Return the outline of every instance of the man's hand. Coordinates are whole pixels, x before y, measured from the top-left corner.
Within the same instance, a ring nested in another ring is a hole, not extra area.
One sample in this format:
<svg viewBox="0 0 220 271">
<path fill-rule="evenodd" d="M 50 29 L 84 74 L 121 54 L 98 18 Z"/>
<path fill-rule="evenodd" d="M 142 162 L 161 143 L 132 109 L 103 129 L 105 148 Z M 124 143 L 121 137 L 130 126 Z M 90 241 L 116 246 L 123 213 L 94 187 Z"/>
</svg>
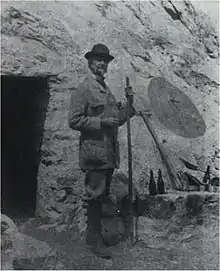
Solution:
<svg viewBox="0 0 220 271">
<path fill-rule="evenodd" d="M 102 125 L 105 126 L 113 128 L 114 127 L 118 127 L 119 125 L 119 118 L 115 117 L 108 117 L 106 118 L 102 118 L 101 121 Z"/>
</svg>

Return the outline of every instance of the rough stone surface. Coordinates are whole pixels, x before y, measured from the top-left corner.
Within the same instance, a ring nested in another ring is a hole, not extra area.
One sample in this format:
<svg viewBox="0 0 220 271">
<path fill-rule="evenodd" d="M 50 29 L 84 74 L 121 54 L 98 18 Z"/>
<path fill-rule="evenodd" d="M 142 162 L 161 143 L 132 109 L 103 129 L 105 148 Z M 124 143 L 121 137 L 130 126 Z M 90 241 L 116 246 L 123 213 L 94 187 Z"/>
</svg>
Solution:
<svg viewBox="0 0 220 271">
<path fill-rule="evenodd" d="M 20 258 L 31 259 L 43 257 L 50 256 L 53 254 L 51 249 L 50 246 L 45 243 L 45 242 L 37 240 L 34 238 L 25 234 L 20 233 L 14 242 L 14 249 L 16 252 L 16 258 Z"/>
<path fill-rule="evenodd" d="M 17 227 L 14 223 L 10 218 L 3 214 L 1 214 L 1 269 L 4 270 L 13 270 L 13 261 L 15 257 L 14 254 L 14 246 L 13 248 L 14 241 L 17 237 L 19 232 Z"/>
<path fill-rule="evenodd" d="M 218 133 L 218 66 L 219 48 L 217 32 L 211 24 L 209 18 L 197 10 L 190 1 L 179 1 L 159 1 L 128 2 L 124 1 L 116 2 L 86 2 L 82 1 L 66 2 L 29 2 L 19 1 L 2 3 L 1 46 L 2 53 L 1 64 L 1 75 L 35 76 L 48 75 L 50 98 L 44 128 L 43 143 L 41 149 L 42 156 L 38 174 L 38 186 L 37 213 L 61 224 L 66 223 L 72 227 L 77 222 L 80 229 L 84 229 L 84 212 L 82 207 L 83 183 L 84 176 L 78 168 L 78 141 L 79 133 L 69 129 L 67 120 L 71 88 L 80 82 L 87 71 L 84 55 L 95 43 L 100 42 L 107 44 L 115 59 L 110 65 L 107 79 L 110 87 L 118 100 L 124 97 L 125 76 L 129 75 L 131 83 L 136 94 L 134 103 L 137 110 L 149 110 L 151 114 L 151 122 L 159 138 L 177 171 L 182 171 L 186 169 L 178 158 L 183 158 L 196 165 L 202 170 L 206 169 L 207 164 L 211 164 L 211 173 L 214 177 L 219 171 L 215 164 L 219 162 Z M 160 124 L 152 110 L 147 91 L 151 78 L 161 76 L 188 95 L 193 102 L 204 119 L 207 127 L 205 135 L 194 139 L 183 138 L 172 133 Z M 150 169 L 157 171 L 160 167 L 167 187 L 169 186 L 167 173 L 153 140 L 141 118 L 137 116 L 131 120 L 132 136 L 134 181 L 140 193 L 145 195 Z M 121 148 L 121 165 L 120 172 L 127 174 L 127 148 L 126 125 L 119 130 L 119 137 Z"/>
<path fill-rule="evenodd" d="M 150 198 L 146 200 L 142 210 L 143 211 L 142 215 L 139 219 L 138 228 L 139 239 L 144 242 L 147 247 L 155 249 L 161 249 L 169 251 L 173 249 L 179 249 L 184 253 L 188 250 L 191 254 L 190 260 L 192 265 L 197 265 L 199 260 L 200 263 L 206 270 L 210 268 L 219 268 L 219 196 L 215 193 L 208 193 L 194 192 L 186 193 L 171 193 Z M 202 258 L 197 255 L 203 255 Z"/>
<path fill-rule="evenodd" d="M 21 260 L 32 260 L 38 258 L 42 258 L 52 256 L 53 252 L 50 246 L 45 243 L 45 242 L 37 240 L 34 238 L 25 234 L 20 233 L 16 225 L 10 218 L 3 214 L 1 214 L 1 270 L 14 270 L 14 262 L 17 262 Z"/>
<path fill-rule="evenodd" d="M 204 215 L 208 217 L 212 215 L 218 216 L 219 210 L 219 197 L 217 193 L 201 192 L 178 192 L 174 191 L 166 194 L 153 196 L 146 196 L 141 198 L 142 202 L 143 200 L 141 211 L 142 215 L 147 215 L 145 216 L 161 219 L 167 219 L 175 215 L 192 217 L 199 215 Z"/>
</svg>

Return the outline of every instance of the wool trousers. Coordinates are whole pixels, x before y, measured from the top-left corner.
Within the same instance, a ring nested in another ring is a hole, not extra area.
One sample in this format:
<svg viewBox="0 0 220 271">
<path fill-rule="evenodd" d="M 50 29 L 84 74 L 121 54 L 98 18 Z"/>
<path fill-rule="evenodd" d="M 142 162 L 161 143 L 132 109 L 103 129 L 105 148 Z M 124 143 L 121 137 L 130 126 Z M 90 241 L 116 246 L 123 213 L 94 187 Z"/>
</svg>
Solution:
<svg viewBox="0 0 220 271">
<path fill-rule="evenodd" d="M 108 198 L 110 191 L 110 187 L 113 173 L 113 169 L 108 169 L 106 170 L 102 170 L 88 171 L 86 172 L 85 183 L 86 198 L 87 206 L 87 224 L 86 239 L 86 243 L 91 246 L 102 246 L 103 241 L 102 240 L 101 233 L 102 205 Z"/>
</svg>

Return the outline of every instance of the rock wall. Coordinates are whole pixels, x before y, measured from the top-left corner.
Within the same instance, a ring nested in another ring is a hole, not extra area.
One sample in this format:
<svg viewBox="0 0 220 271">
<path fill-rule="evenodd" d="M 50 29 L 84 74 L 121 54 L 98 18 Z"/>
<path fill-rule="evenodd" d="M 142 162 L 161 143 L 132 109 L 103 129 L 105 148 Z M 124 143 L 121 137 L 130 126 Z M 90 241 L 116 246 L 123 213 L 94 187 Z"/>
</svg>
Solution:
<svg viewBox="0 0 220 271">
<path fill-rule="evenodd" d="M 78 168 L 78 141 L 79 133 L 69 129 L 67 120 L 70 94 L 73 86 L 79 83 L 87 72 L 87 65 L 84 55 L 94 44 L 99 42 L 108 45 L 115 59 L 110 65 L 107 79 L 110 87 L 117 99 L 124 100 L 125 76 L 129 76 L 131 83 L 136 94 L 135 105 L 138 110 L 151 110 L 151 106 L 147 92 L 147 88 L 152 78 L 159 76 L 164 78 L 189 96 L 206 122 L 206 135 L 193 139 L 183 138 L 166 129 L 159 122 L 152 110 L 151 122 L 160 140 L 163 144 L 175 168 L 180 171 L 184 168 L 178 158 L 181 157 L 197 165 L 205 171 L 208 162 L 211 166 L 212 174 L 217 174 L 219 169 L 218 128 L 218 76 L 217 69 L 219 53 L 218 37 L 208 17 L 196 10 L 190 1 L 163 1 L 129 2 L 124 1 L 116 2 L 104 1 L 90 2 L 2 2 L 1 47 L 2 51 L 1 70 L 1 75 L 39 76 L 48 75 L 50 97 L 44 129 L 44 133 L 38 177 L 38 205 L 37 212 L 42 216 L 47 216 L 54 220 L 71 224 L 77 219 L 80 226 L 82 207 L 81 196 L 83 192 L 83 175 Z M 141 118 L 137 116 L 131 120 L 132 134 L 134 179 L 140 193 L 144 193 L 142 182 L 148 180 L 150 168 L 157 170 L 162 168 L 165 181 L 167 174 L 155 145 Z M 127 174 L 127 148 L 126 125 L 120 128 L 119 137 L 121 148 L 121 171 Z"/>
</svg>

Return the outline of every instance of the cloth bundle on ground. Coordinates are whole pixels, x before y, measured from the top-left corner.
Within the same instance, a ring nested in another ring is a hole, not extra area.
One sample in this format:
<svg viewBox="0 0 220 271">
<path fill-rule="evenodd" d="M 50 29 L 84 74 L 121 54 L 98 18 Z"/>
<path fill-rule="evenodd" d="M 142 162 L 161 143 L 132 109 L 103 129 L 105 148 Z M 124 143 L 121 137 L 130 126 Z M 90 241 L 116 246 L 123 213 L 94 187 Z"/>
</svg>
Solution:
<svg viewBox="0 0 220 271">
<path fill-rule="evenodd" d="M 128 188 L 128 179 L 123 173 L 119 173 L 114 174 L 112 179 L 110 193 L 109 198 L 103 203 L 102 208 L 102 234 L 103 240 L 105 244 L 111 246 L 116 244 L 124 240 L 128 237 L 129 215 L 129 211 Z M 135 208 L 135 202 L 132 207 Z M 133 209 L 137 212 L 139 210 Z M 140 200 L 138 197 L 138 203 Z"/>
<path fill-rule="evenodd" d="M 102 233 L 103 241 L 106 245 L 111 246 L 115 245 L 126 238 L 126 229 L 127 227 L 123 215 L 119 209 L 118 209 L 116 204 L 114 203 L 109 199 L 103 204 L 102 209 Z"/>
</svg>

